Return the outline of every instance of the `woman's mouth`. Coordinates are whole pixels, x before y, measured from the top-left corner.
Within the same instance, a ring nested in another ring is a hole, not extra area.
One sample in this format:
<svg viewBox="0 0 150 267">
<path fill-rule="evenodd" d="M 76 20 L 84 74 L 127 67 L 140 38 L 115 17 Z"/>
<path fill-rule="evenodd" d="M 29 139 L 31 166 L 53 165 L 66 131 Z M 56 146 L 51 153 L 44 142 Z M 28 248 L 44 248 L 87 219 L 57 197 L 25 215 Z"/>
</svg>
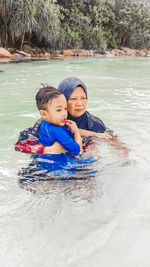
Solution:
<svg viewBox="0 0 150 267">
<path fill-rule="evenodd" d="M 84 110 L 82 109 L 76 109 L 76 112 L 82 112 Z"/>
</svg>

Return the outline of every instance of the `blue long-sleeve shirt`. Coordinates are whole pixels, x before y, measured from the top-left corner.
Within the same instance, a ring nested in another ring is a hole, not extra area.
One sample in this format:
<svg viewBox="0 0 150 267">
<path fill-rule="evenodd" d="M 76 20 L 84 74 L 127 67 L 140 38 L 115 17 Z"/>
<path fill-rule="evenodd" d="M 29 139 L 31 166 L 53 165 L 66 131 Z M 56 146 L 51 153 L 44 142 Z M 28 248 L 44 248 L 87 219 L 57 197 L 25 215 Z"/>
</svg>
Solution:
<svg viewBox="0 0 150 267">
<path fill-rule="evenodd" d="M 43 144 L 46 146 L 50 146 L 53 145 L 56 141 L 60 143 L 66 150 L 72 154 L 78 155 L 80 152 L 80 148 L 79 144 L 75 142 L 73 138 L 74 136 L 74 134 L 69 130 L 68 130 L 66 126 L 60 126 L 54 125 L 43 120 L 40 127 L 38 143 Z"/>
</svg>

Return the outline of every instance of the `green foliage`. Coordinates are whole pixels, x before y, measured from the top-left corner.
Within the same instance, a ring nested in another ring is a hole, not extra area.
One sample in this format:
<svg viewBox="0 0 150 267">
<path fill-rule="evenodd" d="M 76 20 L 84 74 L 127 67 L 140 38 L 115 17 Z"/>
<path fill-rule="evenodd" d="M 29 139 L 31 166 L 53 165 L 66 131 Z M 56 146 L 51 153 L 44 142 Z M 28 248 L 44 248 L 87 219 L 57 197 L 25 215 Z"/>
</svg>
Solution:
<svg viewBox="0 0 150 267">
<path fill-rule="evenodd" d="M 0 16 L 3 22 L 3 28 L 1 28 L 1 39 L 5 45 L 15 45 L 17 42 L 22 40 L 22 46 L 25 36 L 30 37 L 34 32 L 34 36 L 36 36 L 39 41 L 45 40 L 45 44 L 52 46 L 55 46 L 60 32 L 59 7 L 54 4 L 49 0 L 41 1 L 43 0 L 29 0 L 23 1 L 25 0 L 10 1 L 12 0 L 5 1 L 3 0 L 0 6 Z"/>
<path fill-rule="evenodd" d="M 138 41 L 140 38 L 142 42 L 142 37 L 146 34 L 150 33 L 150 7 L 148 4 L 144 4 L 143 1 L 125 0 L 124 1 L 120 0 L 115 0 L 115 5 L 114 12 L 116 20 L 116 24 L 113 30 L 115 32 L 117 40 L 118 40 L 118 45 L 123 45 L 131 46 L 131 41 L 135 35 L 136 33 L 138 36 Z"/>
<path fill-rule="evenodd" d="M 6 46 L 23 46 L 24 42 L 47 46 L 54 49 L 71 48 L 78 48 L 93 49 L 104 52 L 107 47 L 113 48 L 119 46 L 125 46 L 134 47 L 150 45 L 150 3 L 146 0 L 64 0 L 16 0 L 0 0 L 0 42 Z"/>
<path fill-rule="evenodd" d="M 63 16 L 61 20 L 61 23 L 63 31 L 63 40 L 62 44 L 63 44 L 62 48 L 77 48 L 94 49 L 98 50 L 105 45 L 106 41 L 105 43 L 104 35 L 101 23 L 98 24 L 96 20 L 93 20 L 93 18 L 91 15 L 92 6 L 88 6 L 87 10 L 84 2 L 86 1 L 81 1 L 78 3 L 73 3 L 69 9 L 62 9 Z"/>
</svg>

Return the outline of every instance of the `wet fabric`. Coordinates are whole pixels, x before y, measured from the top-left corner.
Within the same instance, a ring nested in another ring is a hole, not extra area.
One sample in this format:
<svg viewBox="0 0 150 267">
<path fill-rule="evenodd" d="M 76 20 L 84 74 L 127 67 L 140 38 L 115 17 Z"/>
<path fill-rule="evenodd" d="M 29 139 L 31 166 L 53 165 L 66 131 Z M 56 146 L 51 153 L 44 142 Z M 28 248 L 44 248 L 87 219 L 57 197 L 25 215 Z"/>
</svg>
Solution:
<svg viewBox="0 0 150 267">
<path fill-rule="evenodd" d="M 92 115 L 87 111 L 81 116 L 79 117 L 74 117 L 68 113 L 68 119 L 75 121 L 79 129 L 82 129 L 91 131 L 99 133 L 101 133 L 105 132 L 106 128 L 103 122 L 98 118 Z"/>
<path fill-rule="evenodd" d="M 33 125 L 35 126 L 26 129 L 20 132 L 19 139 L 15 144 L 14 147 L 15 150 L 18 151 L 25 153 L 32 154 L 36 153 L 39 154 L 43 154 L 44 152 L 45 145 L 41 144 L 38 143 L 39 130 L 42 122 L 42 119 L 40 119 Z"/>
<path fill-rule="evenodd" d="M 84 83 L 79 79 L 75 77 L 69 77 L 71 78 L 67 78 L 60 82 L 59 87 L 58 85 L 58 90 L 62 92 L 65 96 L 67 100 L 67 102 L 69 98 L 75 88 L 81 86 L 84 90 L 87 98 L 87 89 Z"/>
<path fill-rule="evenodd" d="M 33 127 L 28 128 L 20 132 L 19 139 L 18 141 L 21 142 L 32 141 L 38 143 L 39 132 L 41 124 L 43 119 L 42 118 L 40 119 L 35 123 Z"/>
<path fill-rule="evenodd" d="M 74 138 L 74 134 L 71 131 L 67 129 L 67 126 L 60 126 L 54 125 L 43 120 L 40 128 L 39 137 L 39 142 L 40 144 L 44 144 L 46 146 L 50 146 L 54 144 L 54 142 L 58 142 L 59 143 L 69 152 L 73 154 L 78 155 L 80 152 L 80 147 L 78 143 L 74 141 L 73 136 Z"/>
<path fill-rule="evenodd" d="M 79 157 L 77 158 L 73 156 L 66 153 L 61 153 L 63 154 L 53 155 L 48 154 L 42 155 L 35 155 L 33 160 L 29 165 L 28 167 L 24 168 L 21 169 L 18 173 L 18 180 L 19 184 L 26 185 L 26 183 L 40 182 L 47 181 L 59 181 L 80 180 L 85 180 L 94 177 L 97 172 L 94 167 L 93 165 L 97 160 L 92 157 L 92 156 L 84 158 Z"/>
<path fill-rule="evenodd" d="M 15 150 L 18 151 L 25 153 L 32 154 L 36 153 L 39 154 L 43 154 L 44 152 L 45 145 L 39 144 L 36 142 L 28 140 L 29 141 L 24 141 L 22 142 L 18 141 L 15 145 Z"/>
</svg>

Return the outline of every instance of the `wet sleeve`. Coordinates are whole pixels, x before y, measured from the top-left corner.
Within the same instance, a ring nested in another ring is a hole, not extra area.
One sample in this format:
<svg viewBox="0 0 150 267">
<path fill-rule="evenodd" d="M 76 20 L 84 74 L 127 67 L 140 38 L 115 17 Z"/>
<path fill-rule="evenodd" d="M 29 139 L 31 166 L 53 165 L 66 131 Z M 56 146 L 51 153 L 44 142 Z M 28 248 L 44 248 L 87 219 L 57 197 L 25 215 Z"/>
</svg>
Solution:
<svg viewBox="0 0 150 267">
<path fill-rule="evenodd" d="M 78 143 L 74 141 L 74 140 L 62 127 L 56 126 L 52 127 L 48 127 L 48 125 L 47 124 L 49 134 L 52 141 L 53 139 L 54 143 L 56 141 L 60 143 L 66 150 L 72 154 L 78 155 L 80 152 L 80 147 Z"/>
<path fill-rule="evenodd" d="M 43 154 L 44 152 L 45 145 L 39 144 L 35 143 L 37 142 L 30 141 L 26 141 L 20 142 L 19 141 L 14 145 L 14 149 L 17 151 L 24 152 L 22 153 L 35 154 Z"/>
<path fill-rule="evenodd" d="M 43 154 L 45 146 L 38 143 L 39 130 L 41 125 L 42 119 L 41 119 L 37 121 L 34 126 L 24 130 L 20 132 L 19 138 L 15 145 L 14 144 L 14 149 L 17 151 L 24 152 L 22 153 L 39 154 Z"/>
<path fill-rule="evenodd" d="M 35 126 L 26 129 L 20 132 L 19 138 L 18 141 L 20 142 L 29 140 L 32 141 L 38 142 L 39 131 L 42 121 L 42 119 L 40 119 L 33 125 Z"/>
<path fill-rule="evenodd" d="M 104 124 L 100 119 L 96 119 L 93 124 L 93 126 L 90 130 L 94 132 L 101 133 L 105 132 L 106 128 Z"/>
</svg>

